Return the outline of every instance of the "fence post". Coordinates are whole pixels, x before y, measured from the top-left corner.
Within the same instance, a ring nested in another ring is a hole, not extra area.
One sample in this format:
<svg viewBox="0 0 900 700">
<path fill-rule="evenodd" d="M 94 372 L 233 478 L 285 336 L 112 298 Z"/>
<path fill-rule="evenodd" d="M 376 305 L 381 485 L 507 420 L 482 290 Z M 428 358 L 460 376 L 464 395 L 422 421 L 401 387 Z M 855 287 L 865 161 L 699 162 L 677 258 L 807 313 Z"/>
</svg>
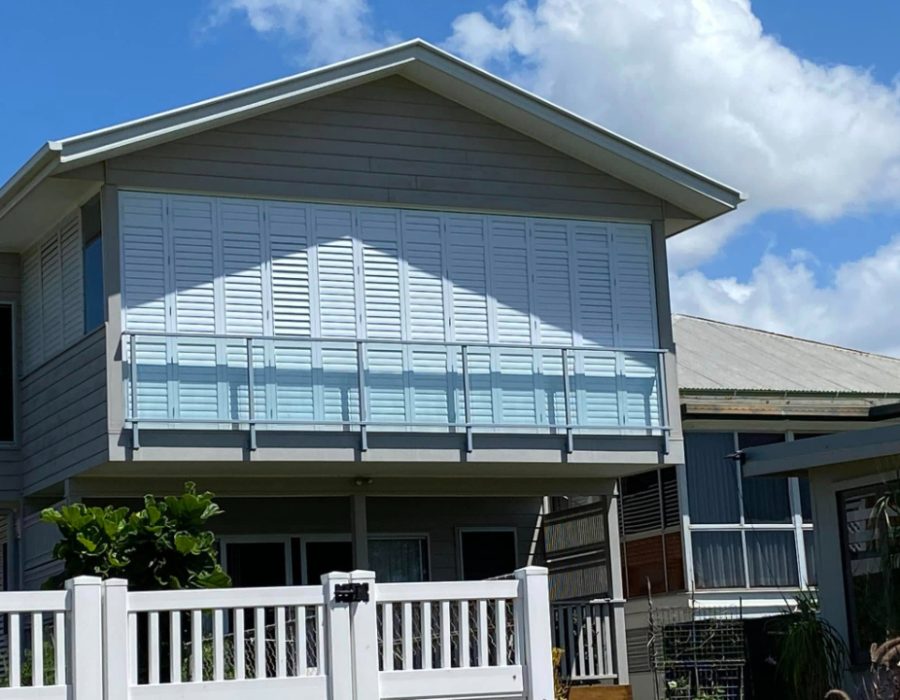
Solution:
<svg viewBox="0 0 900 700">
<path fill-rule="evenodd" d="M 102 637 L 102 582 L 100 578 L 91 576 L 80 576 L 66 581 L 65 587 L 69 594 L 70 620 L 68 639 L 69 649 L 68 665 L 70 674 L 71 700 L 96 700 L 103 697 L 103 669 L 104 665 Z"/>
<path fill-rule="evenodd" d="M 350 609 L 353 655 L 354 700 L 380 700 L 379 681 L 379 662 L 377 620 L 377 601 L 375 579 L 375 572 L 358 570 L 350 573 L 352 583 L 368 584 L 369 600 L 354 603 Z"/>
<path fill-rule="evenodd" d="M 350 582 L 350 575 L 342 572 L 332 572 L 321 576 L 324 595 L 325 627 L 325 640 L 320 640 L 320 644 L 326 655 L 326 670 L 328 694 L 328 700 L 353 700 L 353 672 L 350 615 L 350 604 L 335 602 L 335 586 Z"/>
<path fill-rule="evenodd" d="M 128 580 L 115 578 L 104 581 L 103 610 L 102 622 L 103 626 L 102 635 L 104 654 L 104 700 L 127 700 L 129 687 L 128 617 L 127 606 Z"/>
<path fill-rule="evenodd" d="M 554 693 L 550 607 L 547 568 L 530 566 L 516 570 L 515 575 L 519 582 L 519 591 L 521 618 L 517 622 L 524 625 L 524 671 L 526 692 L 528 700 L 553 700 Z"/>
</svg>

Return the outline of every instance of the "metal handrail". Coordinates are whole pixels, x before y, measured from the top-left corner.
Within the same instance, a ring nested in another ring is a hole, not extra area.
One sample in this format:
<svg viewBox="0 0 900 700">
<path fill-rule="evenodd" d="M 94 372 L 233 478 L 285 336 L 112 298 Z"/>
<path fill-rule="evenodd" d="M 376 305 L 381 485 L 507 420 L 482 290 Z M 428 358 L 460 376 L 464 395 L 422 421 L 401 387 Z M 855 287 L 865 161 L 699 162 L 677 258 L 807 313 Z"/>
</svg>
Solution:
<svg viewBox="0 0 900 700">
<path fill-rule="evenodd" d="M 131 388 L 126 419 L 133 431 L 132 444 L 136 450 L 140 448 L 139 423 L 174 424 L 212 424 L 247 425 L 250 433 L 250 450 L 256 450 L 256 427 L 261 425 L 329 426 L 359 428 L 362 452 L 368 449 L 368 427 L 430 428 L 465 429 L 467 452 L 473 452 L 473 433 L 475 429 L 550 429 L 565 432 L 567 453 L 574 452 L 574 433 L 578 431 L 607 432 L 611 430 L 624 431 L 661 431 L 667 447 L 669 429 L 666 400 L 664 348 L 624 348 L 605 346 L 523 344 L 501 343 L 474 343 L 462 341 L 410 341 L 391 339 L 321 338 L 294 335 L 274 336 L 251 336 L 227 334 L 144 332 L 125 331 L 122 335 L 123 344 L 128 341 L 128 372 L 124 377 L 126 394 Z M 247 362 L 248 412 L 246 417 L 209 417 L 191 418 L 179 417 L 149 418 L 139 416 L 138 385 L 133 382 L 132 368 L 137 367 L 137 341 L 144 338 L 166 340 L 195 340 L 232 342 L 245 344 Z M 261 418 L 256 417 L 254 347 L 256 343 L 275 343 L 300 343 L 307 346 L 344 344 L 355 350 L 358 419 L 335 420 L 317 419 Z M 369 415 L 366 350 L 383 346 L 440 348 L 446 350 L 457 350 L 461 353 L 463 420 L 429 421 L 404 420 L 400 421 L 372 420 Z M 489 352 L 495 350 L 518 350 L 536 353 L 559 353 L 564 409 L 564 422 L 537 422 L 521 423 L 474 421 L 472 416 L 470 372 L 470 353 L 474 350 Z M 655 378 L 660 384 L 657 397 L 660 420 L 658 424 L 630 424 L 624 422 L 621 404 L 617 424 L 606 426 L 573 423 L 571 402 L 570 369 L 570 353 L 585 353 L 614 355 L 617 361 L 624 354 L 644 354 L 657 356 Z"/>
</svg>

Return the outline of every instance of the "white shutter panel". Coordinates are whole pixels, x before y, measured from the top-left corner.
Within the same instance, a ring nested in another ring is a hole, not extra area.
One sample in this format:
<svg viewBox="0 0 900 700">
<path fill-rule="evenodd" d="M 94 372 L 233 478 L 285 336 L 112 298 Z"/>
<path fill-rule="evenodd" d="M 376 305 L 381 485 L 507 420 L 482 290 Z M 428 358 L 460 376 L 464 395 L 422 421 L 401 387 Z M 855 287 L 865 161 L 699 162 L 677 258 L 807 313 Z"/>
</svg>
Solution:
<svg viewBox="0 0 900 700">
<path fill-rule="evenodd" d="M 223 291 L 224 301 L 223 308 L 224 332 L 228 335 L 257 337 L 264 335 L 262 236 L 262 203 L 233 199 L 220 199 L 218 206 L 218 226 L 215 239 L 221 246 Z M 247 341 L 228 340 L 225 344 L 227 416 L 236 419 L 249 416 L 248 394 Z M 266 417 L 265 348 L 261 341 L 253 345 L 254 389 L 254 417 Z"/>
<path fill-rule="evenodd" d="M 54 235 L 41 246 L 42 325 L 43 347 L 43 360 L 49 359 L 59 353 L 63 348 L 62 285 L 62 271 L 61 266 L 58 235 Z"/>
<path fill-rule="evenodd" d="M 490 277 L 494 338 L 497 343 L 531 344 L 531 326 L 529 282 L 528 237 L 526 219 L 504 216 L 489 218 L 490 232 Z M 492 352 L 495 418 L 498 423 L 531 424 L 538 420 L 538 407 L 535 394 L 536 365 L 534 352 L 530 349 L 497 349 Z"/>
<path fill-rule="evenodd" d="M 571 279 L 572 273 L 569 228 L 567 222 L 535 218 L 532 223 L 532 262 L 534 311 L 537 337 L 536 342 L 542 344 L 568 346 L 573 342 L 572 324 L 573 314 L 572 286 Z M 546 413 L 549 423 L 562 426 L 565 422 L 565 405 L 561 355 L 556 352 L 542 352 L 540 357 L 544 391 L 541 400 L 541 410 Z"/>
<path fill-rule="evenodd" d="M 326 338 L 345 337 L 349 339 L 357 339 L 357 296 L 353 232 L 353 210 L 348 207 L 333 207 L 317 206 L 312 208 L 315 235 L 321 336 Z M 320 417 L 328 421 L 358 420 L 358 368 L 355 347 L 350 343 L 324 343 L 321 349 L 321 369 L 322 401 L 316 401 L 322 412 Z"/>
<path fill-rule="evenodd" d="M 409 340 L 436 342 L 436 346 L 411 346 L 409 350 L 410 399 L 411 419 L 415 421 L 445 423 L 450 420 L 452 391 L 450 381 L 448 352 L 440 344 L 445 341 L 447 317 L 444 296 L 444 261 L 441 214 L 405 211 L 403 215 L 403 257 L 406 262 L 405 288 L 408 320 L 407 336 Z"/>
<path fill-rule="evenodd" d="M 579 344 L 611 347 L 615 345 L 613 310 L 611 258 L 611 235 L 606 224 L 582 222 L 573 223 L 576 273 L 576 334 Z M 575 372 L 573 384 L 577 402 L 578 421 L 583 425 L 602 426 L 616 426 L 619 422 L 619 407 L 617 395 L 616 358 L 614 351 L 577 351 L 574 358 Z"/>
<path fill-rule="evenodd" d="M 212 334 L 216 333 L 214 210 L 215 200 L 207 197 L 190 197 L 172 196 L 170 200 L 170 232 L 173 267 L 174 291 L 175 332 L 181 334 Z M 218 340 L 199 337 L 178 338 L 175 344 L 175 364 L 178 392 L 178 416 L 191 419 L 216 418 L 219 414 L 218 359 Z"/>
<path fill-rule="evenodd" d="M 123 261 L 123 302 L 125 331 L 163 333 L 167 330 L 166 297 L 166 200 L 159 194 L 121 192 L 119 196 L 119 219 Z M 168 344 L 164 338 L 138 337 L 135 349 L 137 365 L 136 378 L 138 389 L 138 416 L 148 418 L 165 418 L 170 416 L 171 400 L 168 389 Z"/>
<path fill-rule="evenodd" d="M 473 215 L 445 214 L 449 275 L 452 291 L 452 326 L 455 341 L 481 344 L 490 342 L 487 296 L 487 277 L 486 266 L 488 256 L 484 217 Z M 473 423 L 493 422 L 493 406 L 490 353 L 482 349 L 471 348 L 469 352 L 470 392 L 470 407 Z M 464 415 L 461 392 L 457 390 L 458 399 L 457 410 L 461 420 Z M 461 367 L 461 358 L 457 357 L 457 367 Z"/>
<path fill-rule="evenodd" d="M 650 230 L 648 226 L 618 225 L 613 228 L 616 326 L 618 346 L 623 347 L 652 349 L 657 347 L 656 305 L 655 301 Z M 657 375 L 657 356 L 651 353 L 628 353 L 623 359 L 620 371 L 623 376 L 622 399 L 626 425 L 642 426 L 656 424 L 659 420 L 659 397 Z"/>
<path fill-rule="evenodd" d="M 401 301 L 400 266 L 400 211 L 359 209 L 358 214 L 358 235 L 362 245 L 363 289 L 366 337 L 371 341 L 377 338 L 399 340 L 403 337 L 403 305 Z M 376 421 L 402 422 L 407 419 L 403 347 L 395 345 L 379 345 L 375 342 L 367 342 L 365 348 L 366 380 L 369 418 Z"/>
<path fill-rule="evenodd" d="M 273 327 L 275 336 L 313 336 L 311 298 L 310 250 L 312 241 L 309 217 L 310 209 L 306 204 L 270 203 L 267 207 L 269 245 L 270 245 Z M 274 340 L 272 352 L 274 395 L 274 418 L 311 422 L 315 416 L 313 382 L 313 351 L 310 344 L 295 340 Z"/>
<path fill-rule="evenodd" d="M 71 345 L 84 335 L 84 327 L 82 267 L 83 263 L 82 252 L 83 248 L 80 213 L 78 211 L 63 224 L 60 234 L 60 246 L 62 277 L 63 341 L 65 346 Z"/>
<path fill-rule="evenodd" d="M 35 247 L 25 253 L 22 259 L 22 272 L 23 356 L 23 371 L 26 373 L 40 364 L 43 355 L 41 311 L 42 307 L 41 292 L 41 268 L 40 247 Z"/>
</svg>

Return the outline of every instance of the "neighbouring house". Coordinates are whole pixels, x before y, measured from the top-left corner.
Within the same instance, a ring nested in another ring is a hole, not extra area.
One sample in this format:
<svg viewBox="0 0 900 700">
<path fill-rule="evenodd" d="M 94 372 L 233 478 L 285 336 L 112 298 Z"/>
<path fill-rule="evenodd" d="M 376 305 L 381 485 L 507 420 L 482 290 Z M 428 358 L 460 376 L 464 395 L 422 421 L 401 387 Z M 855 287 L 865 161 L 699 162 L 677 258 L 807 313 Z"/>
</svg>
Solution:
<svg viewBox="0 0 900 700">
<path fill-rule="evenodd" d="M 225 566 L 239 586 L 311 583 L 328 570 L 374 569 L 381 581 L 485 579 L 543 559 L 539 520 L 552 496 L 600 496 L 599 507 L 588 503 L 588 535 L 602 534 L 607 548 L 594 566 L 567 573 L 559 558 L 583 553 L 582 532 L 558 516 L 551 534 L 557 599 L 599 592 L 616 602 L 625 596 L 615 495 L 619 478 L 685 463 L 667 279 L 666 239 L 739 206 L 741 194 L 421 42 L 413 41 L 341 63 L 98 131 L 45 144 L 0 190 L 0 347 L 5 403 L 0 414 L 5 586 L 35 589 L 51 573 L 54 532 L 37 520 L 40 508 L 61 502 L 132 503 L 145 493 L 178 492 L 187 479 L 216 492 L 226 512 L 217 525 Z M 628 682 L 624 608 L 610 602 L 588 662 L 593 677 Z"/>
<path fill-rule="evenodd" d="M 876 431 L 859 429 L 874 426 L 894 402 L 900 401 L 900 360 L 696 317 L 677 315 L 673 317 L 685 451 L 685 464 L 621 478 L 621 513 L 626 620 L 631 680 L 639 697 L 652 697 L 657 683 L 689 676 L 694 651 L 689 635 L 682 635 L 687 622 L 705 620 L 708 645 L 719 645 L 721 663 L 705 666 L 709 687 L 744 686 L 761 697 L 775 692 L 774 650 L 766 633 L 768 620 L 789 608 L 799 590 L 842 580 L 838 548 L 837 521 L 815 522 L 820 534 L 814 536 L 814 515 L 824 508 L 834 519 L 836 481 L 829 470 L 827 484 L 793 457 L 822 449 L 823 458 L 836 442 L 865 443 Z M 743 474 L 734 454 L 771 444 L 760 451 L 781 455 L 775 479 L 746 478 L 760 470 L 748 463 Z M 836 595 L 822 588 L 824 608 L 834 617 Z M 862 477 L 859 465 L 844 465 L 840 474 Z M 855 490 L 847 508 L 858 508 L 864 496 Z M 880 481 L 873 469 L 869 484 Z M 652 591 L 652 616 L 647 591 Z"/>
<path fill-rule="evenodd" d="M 748 449 L 742 452 L 744 477 L 753 482 L 763 483 L 789 475 L 798 475 L 809 480 L 819 575 L 819 597 L 822 613 L 847 643 L 853 668 L 858 671 L 870 666 L 870 647 L 900 636 L 900 402 L 872 411 L 883 425 L 851 433 L 823 436 L 797 443 Z M 896 373 L 884 382 L 898 381 Z"/>
</svg>

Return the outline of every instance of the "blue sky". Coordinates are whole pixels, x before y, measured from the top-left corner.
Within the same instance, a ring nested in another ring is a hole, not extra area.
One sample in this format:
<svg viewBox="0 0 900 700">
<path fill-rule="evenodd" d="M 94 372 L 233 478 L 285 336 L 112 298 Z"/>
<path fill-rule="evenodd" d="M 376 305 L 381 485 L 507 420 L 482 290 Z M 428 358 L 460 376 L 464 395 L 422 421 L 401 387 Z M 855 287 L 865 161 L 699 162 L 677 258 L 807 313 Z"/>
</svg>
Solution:
<svg viewBox="0 0 900 700">
<path fill-rule="evenodd" d="M 398 39 L 423 36 L 649 146 L 738 187 L 751 195 L 745 214 L 691 232 L 672 246 L 674 299 L 678 309 L 879 351 L 900 353 L 900 333 L 876 307 L 900 306 L 900 92 L 900 52 L 895 48 L 900 6 L 895 0 L 848 3 L 842 0 L 691 0 L 418 0 L 162 0 L 147 2 L 45 0 L 39 3 L 3 3 L 0 7 L 0 58 L 5 67 L 0 115 L 0 179 L 5 179 L 46 140 L 103 126 L 261 82 Z M 574 30 L 563 21 L 569 11 L 583 13 Z"/>
</svg>

